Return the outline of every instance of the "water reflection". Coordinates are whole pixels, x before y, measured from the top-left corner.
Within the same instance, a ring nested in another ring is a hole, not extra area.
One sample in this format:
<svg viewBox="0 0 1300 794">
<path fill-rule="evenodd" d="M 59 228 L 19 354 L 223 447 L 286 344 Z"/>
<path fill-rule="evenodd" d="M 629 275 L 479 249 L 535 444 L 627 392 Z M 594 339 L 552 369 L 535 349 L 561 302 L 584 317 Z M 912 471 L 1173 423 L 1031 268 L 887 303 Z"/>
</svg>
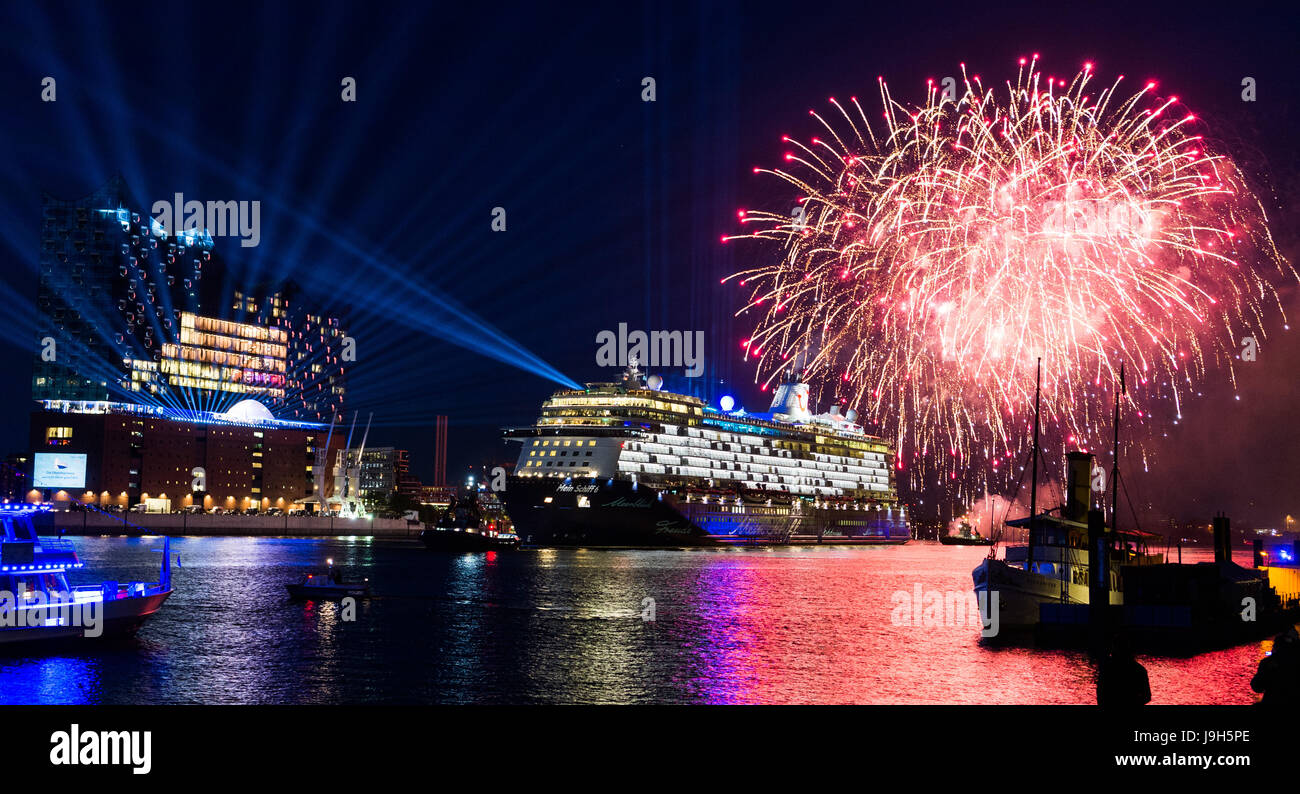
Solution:
<svg viewBox="0 0 1300 794">
<path fill-rule="evenodd" d="M 429 553 L 417 544 L 354 539 L 186 538 L 173 542 L 184 563 L 175 572 L 178 592 L 132 643 L 85 653 L 30 659 L 0 657 L 0 703 L 496 703 L 500 702 L 905 703 L 1094 703 L 1094 667 L 1083 653 L 985 647 L 973 625 L 894 625 L 891 594 L 916 588 L 969 593 L 971 572 L 984 550 L 915 542 L 902 547 L 689 551 L 532 551 L 480 554 Z M 1139 658 L 1149 671 L 1154 703 L 1251 703 L 1249 683 L 1268 642 L 1182 659 Z M 353 577 L 370 577 L 376 597 L 357 601 L 354 621 L 345 620 L 340 603 L 289 602 L 283 584 L 321 570 L 330 556 Z M 105 538 L 76 540 L 93 576 L 145 579 L 157 572 L 156 541 Z"/>
</svg>

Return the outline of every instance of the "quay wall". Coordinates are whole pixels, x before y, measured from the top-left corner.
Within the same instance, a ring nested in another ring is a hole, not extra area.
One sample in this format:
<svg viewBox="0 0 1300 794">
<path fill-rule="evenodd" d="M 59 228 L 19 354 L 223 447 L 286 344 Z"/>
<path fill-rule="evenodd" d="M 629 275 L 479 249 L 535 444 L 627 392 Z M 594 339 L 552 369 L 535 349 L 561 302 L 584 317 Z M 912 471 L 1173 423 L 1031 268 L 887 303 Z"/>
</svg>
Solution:
<svg viewBox="0 0 1300 794">
<path fill-rule="evenodd" d="M 180 536 L 272 536 L 303 537 L 368 536 L 379 538 L 417 538 L 423 527 L 417 522 L 411 523 L 404 519 L 356 519 L 308 516 L 263 516 L 168 514 L 106 514 L 92 511 L 42 513 L 32 517 L 39 534 L 99 535 L 150 534 Z"/>
</svg>

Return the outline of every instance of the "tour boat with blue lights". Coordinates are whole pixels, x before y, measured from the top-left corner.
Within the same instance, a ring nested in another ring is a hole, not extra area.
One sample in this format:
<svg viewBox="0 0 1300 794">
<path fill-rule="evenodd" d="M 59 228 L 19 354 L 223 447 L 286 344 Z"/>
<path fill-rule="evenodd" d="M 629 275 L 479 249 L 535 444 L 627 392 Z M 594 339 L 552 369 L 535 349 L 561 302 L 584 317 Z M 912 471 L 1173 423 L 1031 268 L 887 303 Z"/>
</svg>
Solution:
<svg viewBox="0 0 1300 794">
<path fill-rule="evenodd" d="M 893 448 L 855 422 L 856 414 L 837 405 L 821 415 L 810 411 L 808 384 L 781 383 L 767 412 L 749 413 L 737 407 L 733 398 L 724 396 L 715 407 L 696 397 L 664 391 L 659 376 L 643 377 L 633 362 L 619 381 L 557 391 L 543 404 L 541 416 L 533 426 L 505 429 L 505 439 L 523 443 L 516 468 L 503 494 L 506 510 L 525 545 L 649 547 L 809 544 L 903 544 L 912 536 L 896 491 Z"/>
<path fill-rule="evenodd" d="M 52 509 L 47 504 L 1 504 L 0 509 L 0 648 L 10 649 L 48 641 L 77 641 L 131 635 L 146 619 L 158 611 L 171 594 L 170 539 L 165 539 L 160 579 L 157 583 L 107 581 L 100 584 L 69 586 L 68 571 L 84 568 L 70 541 L 37 536 L 32 516 Z"/>
</svg>

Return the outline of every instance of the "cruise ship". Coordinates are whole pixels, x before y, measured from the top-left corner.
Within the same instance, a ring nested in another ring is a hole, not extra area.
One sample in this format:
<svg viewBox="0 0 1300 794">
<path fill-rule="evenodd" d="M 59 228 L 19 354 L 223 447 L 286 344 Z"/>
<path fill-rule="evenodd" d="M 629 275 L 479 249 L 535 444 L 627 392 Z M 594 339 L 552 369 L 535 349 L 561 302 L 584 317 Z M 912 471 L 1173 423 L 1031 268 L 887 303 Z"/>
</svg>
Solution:
<svg viewBox="0 0 1300 794">
<path fill-rule="evenodd" d="M 865 433 L 853 411 L 810 412 L 808 384 L 786 383 L 777 388 L 768 413 L 746 413 L 725 396 L 715 408 L 696 397 L 663 391 L 661 377 L 644 377 L 633 361 L 619 381 L 557 391 L 543 404 L 540 418 L 533 426 L 504 429 L 505 439 L 522 443 L 514 475 L 508 479 L 504 497 L 507 511 L 524 545 L 562 546 L 655 547 L 804 544 L 901 544 L 911 539 L 904 506 L 899 503 L 894 476 L 894 451 L 883 439 Z"/>
</svg>

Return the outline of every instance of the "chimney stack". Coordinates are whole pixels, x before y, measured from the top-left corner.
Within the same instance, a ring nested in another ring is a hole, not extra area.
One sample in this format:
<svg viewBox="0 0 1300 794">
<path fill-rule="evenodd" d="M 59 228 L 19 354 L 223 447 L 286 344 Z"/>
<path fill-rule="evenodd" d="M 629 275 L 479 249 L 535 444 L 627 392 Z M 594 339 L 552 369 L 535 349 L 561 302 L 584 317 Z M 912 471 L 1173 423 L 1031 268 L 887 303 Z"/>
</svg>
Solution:
<svg viewBox="0 0 1300 794">
<path fill-rule="evenodd" d="M 1228 517 L 1222 514 L 1217 514 L 1213 520 L 1213 537 L 1216 562 L 1232 562 L 1230 523 Z"/>
<path fill-rule="evenodd" d="M 1067 454 L 1067 483 L 1066 504 L 1063 517 L 1072 521 L 1082 522 L 1086 520 L 1088 512 L 1092 505 L 1091 494 L 1091 475 L 1093 456 L 1089 453 L 1074 451 Z"/>
</svg>

